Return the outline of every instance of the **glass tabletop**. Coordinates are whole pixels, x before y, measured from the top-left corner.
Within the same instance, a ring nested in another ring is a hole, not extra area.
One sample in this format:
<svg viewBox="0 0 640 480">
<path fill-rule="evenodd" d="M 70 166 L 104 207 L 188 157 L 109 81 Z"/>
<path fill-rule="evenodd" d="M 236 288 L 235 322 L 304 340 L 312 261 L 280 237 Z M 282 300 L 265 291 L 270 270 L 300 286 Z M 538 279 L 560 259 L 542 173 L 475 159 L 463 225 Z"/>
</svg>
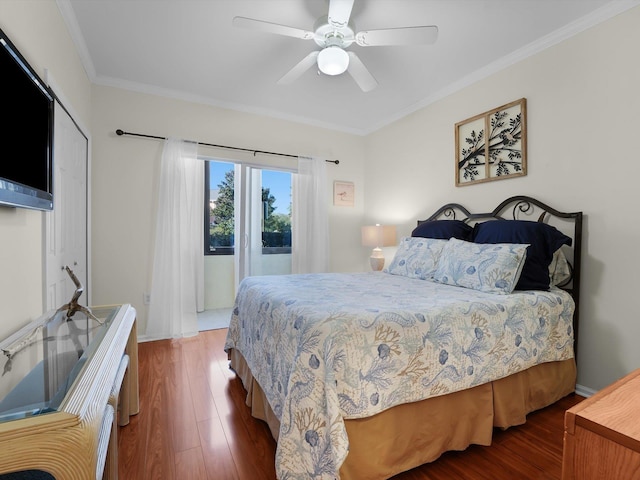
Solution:
<svg viewBox="0 0 640 480">
<path fill-rule="evenodd" d="M 68 318 L 66 310 L 41 318 L 21 330 L 17 338 L 9 337 L 10 341 L 1 341 L 0 366 L 0 422 L 4 422 L 49 412 L 56 411 L 86 363 L 93 355 L 118 310 L 119 306 L 93 307 L 90 314 L 78 311 Z"/>
</svg>

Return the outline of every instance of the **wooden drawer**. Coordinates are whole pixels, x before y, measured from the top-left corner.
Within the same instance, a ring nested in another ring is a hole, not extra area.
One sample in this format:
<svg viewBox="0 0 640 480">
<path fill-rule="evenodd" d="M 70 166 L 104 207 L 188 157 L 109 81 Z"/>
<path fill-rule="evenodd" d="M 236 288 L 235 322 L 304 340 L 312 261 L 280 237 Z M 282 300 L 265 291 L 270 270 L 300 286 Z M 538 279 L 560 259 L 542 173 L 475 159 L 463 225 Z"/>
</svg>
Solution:
<svg viewBox="0 0 640 480">
<path fill-rule="evenodd" d="M 565 425 L 562 480 L 614 480 L 640 479 L 640 368 L 586 400 L 568 410 L 565 415 Z"/>
</svg>

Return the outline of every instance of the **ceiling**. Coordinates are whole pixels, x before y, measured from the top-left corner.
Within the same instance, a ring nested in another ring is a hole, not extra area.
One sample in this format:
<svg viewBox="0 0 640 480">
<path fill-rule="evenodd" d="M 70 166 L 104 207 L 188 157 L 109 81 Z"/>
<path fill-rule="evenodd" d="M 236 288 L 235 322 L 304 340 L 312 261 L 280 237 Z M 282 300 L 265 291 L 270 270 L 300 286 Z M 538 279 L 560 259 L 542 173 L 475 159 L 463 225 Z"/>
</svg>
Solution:
<svg viewBox="0 0 640 480">
<path fill-rule="evenodd" d="M 378 82 L 377 88 L 365 94 L 349 75 L 327 76 L 312 68 L 290 85 L 280 85 L 276 82 L 305 56 L 318 48 L 313 41 L 260 32 L 232 26 L 232 18 L 242 16 L 313 31 L 315 21 L 328 12 L 328 0 L 58 0 L 58 4 L 80 53 L 91 82 L 281 118 L 358 134 L 369 133 L 448 94 L 625 10 L 639 1 L 601 0 L 355 0 L 351 18 L 357 30 L 424 25 L 438 25 L 438 40 L 434 45 L 369 47 L 351 46 Z"/>
</svg>

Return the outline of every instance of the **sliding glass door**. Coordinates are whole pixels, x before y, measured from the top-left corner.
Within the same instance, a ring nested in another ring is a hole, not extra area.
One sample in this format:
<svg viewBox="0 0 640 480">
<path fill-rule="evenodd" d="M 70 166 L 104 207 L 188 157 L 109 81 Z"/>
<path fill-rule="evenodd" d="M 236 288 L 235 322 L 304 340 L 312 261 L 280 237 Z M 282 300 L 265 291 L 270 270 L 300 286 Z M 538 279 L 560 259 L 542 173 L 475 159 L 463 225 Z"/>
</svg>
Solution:
<svg viewBox="0 0 640 480">
<path fill-rule="evenodd" d="M 233 295 L 226 294 L 227 300 L 216 299 L 215 304 L 233 302 L 237 285 L 247 276 L 291 273 L 291 172 L 265 169 L 254 166 L 215 161 L 207 161 L 207 189 L 209 193 L 205 207 L 206 228 L 205 251 L 205 270 L 215 269 L 215 272 L 205 272 L 205 277 L 216 278 L 216 282 L 209 282 L 207 296 L 211 297 L 229 290 L 229 288 L 215 288 L 225 285 L 232 279 Z M 233 267 L 230 271 L 229 256 L 233 257 Z M 224 256 L 228 259 L 213 258 Z"/>
</svg>

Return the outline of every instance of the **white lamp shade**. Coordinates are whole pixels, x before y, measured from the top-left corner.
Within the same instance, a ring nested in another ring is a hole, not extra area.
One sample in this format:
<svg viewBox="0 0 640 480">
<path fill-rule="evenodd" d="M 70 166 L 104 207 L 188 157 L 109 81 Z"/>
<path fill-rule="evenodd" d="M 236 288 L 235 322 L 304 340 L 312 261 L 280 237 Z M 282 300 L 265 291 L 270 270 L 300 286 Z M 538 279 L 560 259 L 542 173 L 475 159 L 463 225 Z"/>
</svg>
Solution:
<svg viewBox="0 0 640 480">
<path fill-rule="evenodd" d="M 318 54 L 317 61 L 318 67 L 321 72 L 327 75 L 338 75 L 343 73 L 347 70 L 349 63 L 349 56 L 346 51 L 337 46 L 330 46 L 325 48 Z"/>
<path fill-rule="evenodd" d="M 363 246 L 374 247 L 370 259 L 370 263 L 372 270 L 379 271 L 383 269 L 385 260 L 382 252 L 381 247 L 396 245 L 396 227 L 392 225 L 389 226 L 377 224 L 372 226 L 363 226 L 361 230 Z"/>
<path fill-rule="evenodd" d="M 383 247 L 396 245 L 396 227 L 393 225 L 381 225 L 368 226 L 363 226 L 361 231 L 362 237 L 362 245 L 370 247 Z"/>
</svg>

